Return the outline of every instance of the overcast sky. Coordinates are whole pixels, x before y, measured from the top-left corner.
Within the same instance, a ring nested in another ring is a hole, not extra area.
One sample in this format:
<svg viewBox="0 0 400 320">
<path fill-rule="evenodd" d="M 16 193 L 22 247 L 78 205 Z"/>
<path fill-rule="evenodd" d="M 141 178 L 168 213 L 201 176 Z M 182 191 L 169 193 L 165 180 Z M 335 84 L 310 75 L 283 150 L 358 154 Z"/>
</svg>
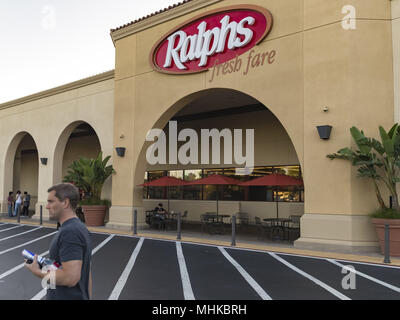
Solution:
<svg viewBox="0 0 400 320">
<path fill-rule="evenodd" d="M 114 69 L 114 48 L 110 35 L 110 30 L 181 1 L 181 0 L 48 0 L 20 0 L 16 1 L 2 0 L 0 4 L 0 103 L 15 99 L 110 70 Z"/>
</svg>

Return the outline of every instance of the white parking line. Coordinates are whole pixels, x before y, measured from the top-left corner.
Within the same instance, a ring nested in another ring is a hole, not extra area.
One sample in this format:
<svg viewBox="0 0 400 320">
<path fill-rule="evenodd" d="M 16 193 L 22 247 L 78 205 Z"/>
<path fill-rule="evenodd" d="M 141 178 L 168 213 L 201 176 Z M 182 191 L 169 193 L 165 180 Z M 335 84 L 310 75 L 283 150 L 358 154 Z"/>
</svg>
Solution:
<svg viewBox="0 0 400 320">
<path fill-rule="evenodd" d="M 181 244 L 180 242 L 176 242 L 177 255 L 180 271 L 183 289 L 184 295 L 185 300 L 195 300 L 191 284 L 184 257 Z"/>
<path fill-rule="evenodd" d="M 352 272 L 356 273 L 356 274 L 365 278 L 376 283 L 395 291 L 399 293 L 400 293 L 400 288 L 397 287 L 382 281 L 354 269 L 348 269 Z M 346 266 L 332 259 L 327 259 L 327 261 L 328 261 L 342 268 L 343 268 L 347 269 Z"/>
<path fill-rule="evenodd" d="M 42 228 L 41 226 L 39 227 L 37 227 L 33 229 L 20 233 L 4 238 L 0 239 L 0 242 L 3 241 L 19 236 L 24 234 L 32 232 L 41 228 Z"/>
<path fill-rule="evenodd" d="M 19 226 L 14 226 L 10 228 L 0 230 L 0 233 L 6 231 L 21 227 L 24 225 L 17 225 Z"/>
<path fill-rule="evenodd" d="M 326 284 L 316 278 L 301 270 L 285 260 L 274 253 L 270 252 L 267 253 L 291 269 L 305 277 L 312 281 L 326 290 L 337 297 L 342 300 L 351 300 L 350 298 L 344 295 L 338 291 Z"/>
<path fill-rule="evenodd" d="M 125 268 L 119 279 L 112 292 L 108 300 L 118 300 L 119 296 L 121 293 L 125 285 L 129 275 L 134 265 L 141 248 L 144 241 L 144 237 L 141 237 L 129 260 L 128 263 Z"/>
<path fill-rule="evenodd" d="M 250 285 L 257 293 L 263 300 L 273 300 L 256 281 L 245 271 L 243 267 L 238 264 L 226 251 L 225 249 L 219 246 L 218 247 L 218 248 L 228 261 L 232 263 L 233 265 L 239 272 Z"/>
<path fill-rule="evenodd" d="M 98 251 L 114 237 L 114 234 L 113 234 L 108 237 L 94 249 L 92 251 L 92 256 Z M 40 300 L 46 295 L 47 291 L 47 289 L 42 289 L 40 292 L 30 299 L 33 300 Z"/>
<path fill-rule="evenodd" d="M 57 231 L 50 233 L 41 237 L 34 239 L 19 245 L 2 251 L 0 251 L 0 255 L 1 255 L 8 252 L 27 245 L 37 241 L 43 239 L 56 233 Z"/>
<path fill-rule="evenodd" d="M 21 263 L 23 264 L 20 264 L 13 268 L 7 271 L 0 275 L 0 279 L 2 279 L 15 272 L 22 268 L 23 268 L 25 263 Z M 46 252 L 39 254 L 39 255 L 43 256 L 49 253 L 49 251 L 46 251 Z M 21 257 L 22 259 L 22 256 Z"/>
</svg>

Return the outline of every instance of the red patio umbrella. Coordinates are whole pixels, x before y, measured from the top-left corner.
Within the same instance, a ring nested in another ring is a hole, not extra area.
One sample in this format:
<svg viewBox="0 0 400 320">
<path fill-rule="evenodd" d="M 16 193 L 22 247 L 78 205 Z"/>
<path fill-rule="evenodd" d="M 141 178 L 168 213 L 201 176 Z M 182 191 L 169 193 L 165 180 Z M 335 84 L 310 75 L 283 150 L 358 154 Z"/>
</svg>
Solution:
<svg viewBox="0 0 400 320">
<path fill-rule="evenodd" d="M 217 174 L 213 174 L 204 178 L 192 181 L 193 182 L 189 182 L 185 185 L 216 185 L 217 187 L 217 203 L 216 201 L 217 207 L 217 216 L 218 214 L 218 202 L 219 198 L 218 189 L 218 185 L 237 185 L 241 183 L 241 181 L 233 178 L 222 175 Z"/>
<path fill-rule="evenodd" d="M 302 179 L 298 179 L 287 175 L 274 173 L 274 174 L 267 175 L 248 181 L 238 184 L 241 186 L 271 186 L 275 187 L 286 186 L 296 186 L 303 185 L 303 183 Z M 277 219 L 278 217 L 278 201 L 276 201 L 277 213 Z"/>
<path fill-rule="evenodd" d="M 169 187 L 172 186 L 182 186 L 187 184 L 187 182 L 181 179 L 169 176 L 162 176 L 164 177 L 141 184 L 138 186 L 157 187 L 167 187 L 168 208 L 168 212 L 169 210 Z"/>
</svg>

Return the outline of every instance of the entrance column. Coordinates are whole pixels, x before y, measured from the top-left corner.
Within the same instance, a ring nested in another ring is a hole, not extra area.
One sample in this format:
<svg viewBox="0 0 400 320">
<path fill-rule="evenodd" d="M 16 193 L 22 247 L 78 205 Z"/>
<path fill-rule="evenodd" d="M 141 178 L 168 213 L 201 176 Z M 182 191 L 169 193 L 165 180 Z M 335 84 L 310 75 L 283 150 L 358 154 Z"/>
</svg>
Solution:
<svg viewBox="0 0 400 320">
<path fill-rule="evenodd" d="M 378 125 L 388 129 L 393 125 L 393 84 L 391 20 L 378 20 L 379 13 L 390 17 L 390 5 L 377 2 L 366 3 L 360 2 L 357 6 L 357 12 L 362 13 L 364 20 L 357 22 L 357 28 L 353 30 L 344 30 L 338 18 L 334 24 L 326 8 L 328 2 L 321 2 L 313 7 L 306 7 L 304 11 L 310 13 L 304 18 L 308 31 L 304 33 L 303 41 L 304 97 L 304 159 L 303 174 L 305 185 L 305 213 L 301 219 L 301 237 L 293 244 L 299 248 L 323 250 L 337 250 L 349 252 L 376 251 L 379 245 L 369 214 L 379 207 L 370 179 L 357 177 L 357 170 L 346 160 L 330 160 L 326 156 L 345 147 L 355 147 L 350 132 L 350 127 L 355 126 L 364 131 L 366 136 L 379 139 Z M 320 139 L 316 127 L 320 125 L 331 125 L 333 128 L 329 140 Z"/>
<path fill-rule="evenodd" d="M 0 187 L 1 211 L 3 213 L 8 213 L 8 205 L 7 200 L 9 191 L 13 191 L 13 174 L 14 162 L 17 149 L 21 141 L 26 133 L 24 132 L 20 132 L 13 138 L 8 146 L 4 146 L 4 150 L 7 150 L 6 154 L 4 158 L 4 162 L 0 166 L 3 178 L 3 182 Z"/>
<path fill-rule="evenodd" d="M 120 79 L 123 72 L 116 68 L 115 77 L 115 86 L 114 119 L 113 156 L 113 167 L 116 173 L 112 175 L 112 206 L 109 212 L 109 221 L 106 227 L 129 230 L 132 226 L 134 209 L 138 209 L 138 225 L 142 227 L 145 223 L 141 197 L 133 185 L 140 180 L 134 176 L 140 150 L 137 150 L 134 135 L 136 123 L 135 118 L 135 78 L 131 77 Z M 125 147 L 126 151 L 123 157 L 118 156 L 115 149 L 117 147 Z M 143 176 L 140 183 L 143 183 Z"/>
<path fill-rule="evenodd" d="M 40 218 L 40 206 L 43 205 L 43 221 L 49 221 L 49 213 L 45 208 L 47 204 L 47 198 L 48 194 L 47 191 L 53 184 L 53 179 L 54 159 L 49 157 L 47 160 L 47 164 L 41 164 L 40 158 L 47 158 L 45 154 L 39 154 L 39 164 L 38 185 L 38 198 L 37 202 L 35 206 L 35 213 L 32 219 L 39 220 Z"/>
</svg>

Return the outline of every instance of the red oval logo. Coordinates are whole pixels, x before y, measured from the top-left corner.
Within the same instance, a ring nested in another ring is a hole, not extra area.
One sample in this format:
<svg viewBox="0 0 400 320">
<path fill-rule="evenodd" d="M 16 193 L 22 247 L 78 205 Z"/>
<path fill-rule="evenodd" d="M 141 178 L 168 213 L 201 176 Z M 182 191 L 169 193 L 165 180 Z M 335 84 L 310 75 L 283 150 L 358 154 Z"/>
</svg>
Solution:
<svg viewBox="0 0 400 320">
<path fill-rule="evenodd" d="M 218 9 L 196 17 L 175 28 L 160 39 L 153 48 L 150 55 L 150 62 L 154 69 L 159 72 L 177 74 L 184 74 L 200 72 L 207 70 L 215 65 L 221 64 L 238 56 L 246 52 L 263 40 L 271 30 L 273 21 L 271 13 L 266 9 L 258 6 L 250 5 L 244 6 L 233 6 Z"/>
</svg>

